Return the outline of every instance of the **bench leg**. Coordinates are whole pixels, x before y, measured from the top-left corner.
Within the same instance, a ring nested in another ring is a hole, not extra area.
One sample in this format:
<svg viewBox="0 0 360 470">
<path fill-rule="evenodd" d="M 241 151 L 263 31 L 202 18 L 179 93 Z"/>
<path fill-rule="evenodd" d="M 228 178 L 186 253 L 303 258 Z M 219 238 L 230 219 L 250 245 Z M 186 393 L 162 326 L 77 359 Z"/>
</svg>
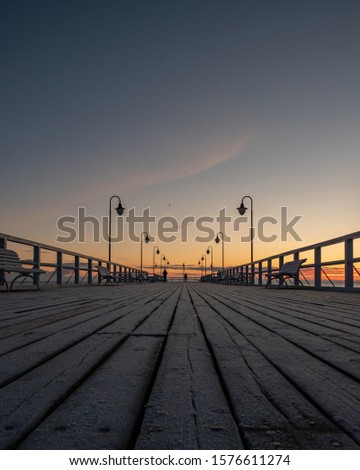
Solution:
<svg viewBox="0 0 360 470">
<path fill-rule="evenodd" d="M 301 287 L 303 287 L 303 284 L 301 280 L 300 279 L 296 279 Z M 291 279 L 295 281 L 295 276 L 290 276 L 292 277 L 288 277 L 285 279 Z M 294 287 L 296 287 L 295 284 L 296 283 L 293 283 Z"/>
<path fill-rule="evenodd" d="M 272 275 L 268 276 L 268 280 L 266 284 L 265 288 L 269 288 L 268 287 L 271 283 L 272 280 L 277 278 L 274 276 L 270 276 Z"/>
<path fill-rule="evenodd" d="M 33 275 L 29 274 L 25 273 L 27 274 L 22 273 L 24 274 L 19 274 L 19 275 L 15 277 L 11 283 L 10 287 L 10 291 L 14 290 L 13 289 L 13 286 L 17 279 L 18 280 L 20 278 L 24 277 L 24 278 L 28 277 L 33 280 L 35 285 L 36 285 L 37 289 L 38 292 L 39 290 L 39 284 L 38 282 Z"/>
<path fill-rule="evenodd" d="M 282 276 L 274 275 L 273 275 L 269 277 L 265 287 L 267 288 L 270 284 L 272 280 L 277 280 L 278 282 L 278 287 L 281 287 L 284 282 L 287 287 L 288 287 Z"/>
</svg>

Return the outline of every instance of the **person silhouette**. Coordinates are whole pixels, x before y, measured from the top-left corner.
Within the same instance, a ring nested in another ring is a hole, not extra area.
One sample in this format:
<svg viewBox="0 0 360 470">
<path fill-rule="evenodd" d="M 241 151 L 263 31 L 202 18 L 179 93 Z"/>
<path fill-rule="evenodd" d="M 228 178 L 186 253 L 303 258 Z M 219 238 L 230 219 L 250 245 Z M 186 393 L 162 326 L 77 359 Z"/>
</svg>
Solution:
<svg viewBox="0 0 360 470">
<path fill-rule="evenodd" d="M 187 281 L 188 276 L 186 272 L 184 275 L 184 282 L 188 282 Z"/>
<path fill-rule="evenodd" d="M 163 273 L 163 281 L 166 282 L 167 280 L 167 274 L 168 274 L 166 270 L 167 269 L 164 269 L 162 275 Z"/>
</svg>

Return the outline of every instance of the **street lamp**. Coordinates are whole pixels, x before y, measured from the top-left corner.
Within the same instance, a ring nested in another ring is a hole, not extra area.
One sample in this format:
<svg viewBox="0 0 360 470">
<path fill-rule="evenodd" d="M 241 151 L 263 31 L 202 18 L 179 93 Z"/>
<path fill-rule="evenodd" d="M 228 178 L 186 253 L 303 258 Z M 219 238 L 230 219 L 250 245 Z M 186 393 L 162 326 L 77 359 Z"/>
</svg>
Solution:
<svg viewBox="0 0 360 470">
<path fill-rule="evenodd" d="M 206 277 L 207 271 L 206 258 L 206 254 L 204 254 L 201 259 L 201 260 L 205 262 L 204 265 L 205 263 L 205 269 L 204 273 Z"/>
<path fill-rule="evenodd" d="M 213 247 L 211 246 L 210 245 L 206 251 L 207 254 L 209 255 L 211 252 L 211 262 L 210 267 L 211 275 L 212 277 L 213 263 Z"/>
<path fill-rule="evenodd" d="M 223 232 L 219 232 L 216 237 L 215 240 L 215 242 L 218 244 L 222 239 L 222 271 L 224 271 L 224 236 Z M 221 239 L 220 240 L 219 235 L 221 235 Z"/>
<path fill-rule="evenodd" d="M 160 253 L 160 251 L 158 247 L 156 245 L 153 250 L 153 275 L 155 275 L 155 254 L 159 255 Z"/>
<path fill-rule="evenodd" d="M 111 235 L 111 203 L 113 198 L 117 198 L 119 203 L 118 202 L 118 207 L 115 209 L 118 215 L 122 215 L 125 209 L 122 205 L 120 197 L 116 195 L 115 195 L 110 198 L 109 203 L 109 215 L 108 234 L 108 254 L 109 264 L 111 261 L 111 240 L 112 242 Z"/>
<path fill-rule="evenodd" d="M 241 201 L 241 202 L 240 206 L 236 209 L 239 211 L 240 215 L 244 215 L 248 208 L 244 206 L 243 202 L 245 198 L 249 198 L 251 203 L 251 207 L 250 226 L 250 231 L 251 251 L 251 263 L 253 263 L 253 240 L 254 236 L 253 219 L 253 199 L 249 196 L 244 196 Z"/>
<path fill-rule="evenodd" d="M 201 278 L 203 275 L 203 262 L 202 264 L 203 259 L 202 257 L 202 259 L 198 261 L 198 265 L 200 266 L 201 264 Z"/>
<path fill-rule="evenodd" d="M 160 276 L 162 273 L 162 261 L 165 261 L 166 259 L 166 257 L 164 253 L 161 253 L 161 257 L 160 268 Z"/>
<path fill-rule="evenodd" d="M 150 239 L 150 238 L 147 232 L 142 232 L 141 235 L 141 268 L 141 274 L 143 270 L 143 236 L 144 234 L 144 239 L 145 243 L 149 243 Z"/>
</svg>

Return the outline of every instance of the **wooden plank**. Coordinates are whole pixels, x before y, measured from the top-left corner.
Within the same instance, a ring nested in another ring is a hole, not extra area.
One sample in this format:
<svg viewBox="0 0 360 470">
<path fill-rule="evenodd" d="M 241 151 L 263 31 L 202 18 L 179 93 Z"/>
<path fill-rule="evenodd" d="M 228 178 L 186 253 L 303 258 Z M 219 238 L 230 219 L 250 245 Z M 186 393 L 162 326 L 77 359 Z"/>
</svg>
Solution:
<svg viewBox="0 0 360 470">
<path fill-rule="evenodd" d="M 175 318 L 168 337 L 159 370 L 147 404 L 140 431 L 135 444 L 135 449 L 223 449 L 225 444 L 227 449 L 243 449 L 241 438 L 225 397 L 196 315 L 185 286 L 176 311 Z"/>
<path fill-rule="evenodd" d="M 0 347 L 0 354 L 4 354 L 25 346 L 57 333 L 66 329 L 87 323 L 93 318 L 96 324 L 96 317 L 102 321 L 111 313 L 127 307 L 132 303 L 138 302 L 141 305 L 152 300 L 156 300 L 156 296 L 147 294 L 141 296 L 121 298 L 118 303 L 109 301 L 106 306 L 99 300 L 92 301 L 89 305 L 78 310 L 71 310 L 73 316 L 65 317 L 61 322 L 49 323 L 30 331 L 25 331 L 2 340 Z M 116 318 L 116 314 L 113 314 Z"/>
<path fill-rule="evenodd" d="M 267 301 L 265 305 L 263 301 L 259 299 L 254 300 L 241 298 L 237 295 L 232 295 L 227 293 L 227 296 L 220 294 L 219 298 L 226 300 L 231 300 L 237 304 L 238 308 L 244 310 L 260 312 L 264 315 L 294 326 L 294 331 L 303 330 L 317 336 L 320 342 L 322 339 L 334 343 L 338 346 L 360 353 L 360 323 L 358 328 L 353 328 L 356 326 L 324 317 L 320 317 L 312 311 L 299 310 L 289 305 L 286 308 L 281 306 L 279 307 L 276 303 Z"/>
<path fill-rule="evenodd" d="M 119 328 L 112 334 L 104 329 L 99 331 L 31 371 L 16 381 L 3 388 L 0 393 L 2 423 L 0 435 L 1 448 L 12 448 L 16 446 L 30 433 L 40 425 L 42 421 L 52 410 L 72 396 L 72 392 L 100 367 L 115 353 L 119 355 L 119 349 L 127 338 L 132 334 L 138 335 L 136 330 L 158 309 L 154 303 L 149 303 L 126 318 L 126 325 L 124 325 L 124 317 L 115 322 L 123 325 L 123 333 L 119 333 Z M 129 349 L 128 344 L 123 347 L 125 351 L 136 350 L 136 354 L 140 354 L 140 350 L 146 355 L 146 348 L 137 345 Z M 132 365 L 132 360 L 130 356 L 123 361 L 129 369 Z M 113 384 L 111 376 L 108 383 Z M 161 309 L 161 302 L 156 305 Z M 109 409 L 108 414 L 114 411 Z M 102 400 L 100 393 L 98 399 Z M 99 432 L 94 429 L 94 433 Z M 157 319 L 155 315 L 155 324 Z"/>
<path fill-rule="evenodd" d="M 63 330 L 28 345 L 26 347 L 17 349 L 0 357 L 0 384 L 4 385 L 51 358 L 93 334 L 101 331 L 105 334 L 111 331 L 105 329 L 112 324 L 114 329 L 124 333 L 128 333 L 132 331 L 134 326 L 140 324 L 144 316 L 148 315 L 164 300 L 156 300 L 144 304 L 140 301 L 132 303 L 119 309 L 112 309 L 108 312 L 104 312 L 94 318 L 68 329 Z"/>
<path fill-rule="evenodd" d="M 313 333 L 317 333 L 323 338 L 342 346 L 360 353 L 360 322 L 348 320 L 339 315 L 335 316 L 334 314 L 329 315 L 328 309 L 324 305 L 318 306 L 311 306 L 310 308 L 306 305 L 300 308 L 294 306 L 294 303 L 282 303 L 266 300 L 266 308 L 264 305 L 264 299 L 247 299 L 241 298 L 237 295 L 232 296 L 228 294 L 227 297 L 233 299 L 239 304 L 248 306 L 250 308 L 255 306 L 257 310 L 270 315 L 274 315 L 278 319 L 282 318 L 290 324 L 293 324 Z"/>
<path fill-rule="evenodd" d="M 360 304 L 354 311 L 347 311 L 342 304 L 336 306 L 330 301 L 327 303 L 316 303 L 314 298 L 312 300 L 306 298 L 298 297 L 293 290 L 293 295 L 287 297 L 283 296 L 266 295 L 262 292 L 258 292 L 258 296 L 250 295 L 245 296 L 233 288 L 232 294 L 237 297 L 239 301 L 245 302 L 247 300 L 252 303 L 257 303 L 266 306 L 274 305 L 278 308 L 290 308 L 290 311 L 302 313 L 308 313 L 312 316 L 326 320 L 345 323 L 343 324 L 360 327 L 360 319 L 358 313 L 360 308 Z"/>
<path fill-rule="evenodd" d="M 317 406 L 320 411 L 337 426 L 360 445 L 360 390 L 358 382 L 348 377 L 340 371 L 323 362 L 300 347 L 294 345 L 277 332 L 273 332 L 244 315 L 235 312 L 230 308 L 211 297 L 210 301 L 212 306 L 227 321 L 239 331 L 246 331 L 247 340 L 255 347 L 293 384 L 297 387 L 305 397 Z"/>
<path fill-rule="evenodd" d="M 359 354 L 356 352 L 323 338 L 322 335 L 327 330 L 305 321 L 290 318 L 277 312 L 276 317 L 272 315 L 266 307 L 261 308 L 257 306 L 250 308 L 244 305 L 239 305 L 235 302 L 227 297 L 217 296 L 217 301 L 221 300 L 223 304 L 228 306 L 247 318 L 273 332 L 311 354 L 334 367 L 345 372 L 356 380 L 360 380 Z"/>
<path fill-rule="evenodd" d="M 65 295 L 62 289 L 55 289 L 47 291 L 42 290 L 36 293 L 36 299 L 32 291 L 31 296 L 24 294 L 31 294 L 28 292 L 18 292 L 10 295 L 10 300 L 6 301 L 6 295 L 2 298 L 0 304 L 3 310 L 3 313 L 0 318 L 0 328 L 10 326 L 28 320 L 34 319 L 64 311 L 66 309 L 91 304 L 92 302 L 101 303 L 108 306 L 123 300 L 129 300 L 142 297 L 146 295 L 154 297 L 158 295 L 159 289 L 150 290 L 146 292 L 139 292 L 126 285 L 117 286 L 83 286 L 79 289 L 75 288 L 69 288 Z M 24 300 L 19 303 L 17 303 L 17 297 Z"/>
<path fill-rule="evenodd" d="M 130 338 L 84 382 L 23 441 L 19 449 L 124 449 L 128 447 L 149 386 L 151 382 L 153 370 L 155 368 L 164 338 L 160 337 L 141 337 Z"/>
<path fill-rule="evenodd" d="M 123 342 L 127 335 L 109 335 L 93 334 L 92 336 L 68 349 L 42 365 L 30 371 L 17 380 L 4 387 L 0 391 L 1 422 L 0 433 L 0 448 L 4 449 L 15 448 L 34 429 L 39 425 L 47 414 L 60 403 L 94 370 L 103 362 L 108 355 Z"/>
<path fill-rule="evenodd" d="M 140 416 L 147 391 L 151 386 L 153 374 L 157 367 L 158 358 L 161 354 L 163 342 L 166 338 L 162 335 L 147 336 L 139 334 L 135 331 L 116 351 L 51 414 L 25 439 L 20 448 L 82 449 L 127 448 L 130 444 Z M 169 304 L 170 312 L 174 304 L 171 300 Z M 133 318 L 136 313 L 126 318 Z M 156 325 L 158 319 L 154 316 Z"/>
<path fill-rule="evenodd" d="M 339 447 L 344 448 L 359 448 L 359 446 L 317 409 L 312 402 L 305 397 L 294 383 L 275 366 L 248 338 L 252 333 L 243 323 L 241 331 L 234 328 L 223 317 L 209 308 L 208 303 L 198 296 L 195 292 L 191 291 L 195 306 L 201 320 L 208 339 L 214 351 L 222 375 L 228 389 L 240 429 L 242 429 L 248 448 L 256 449 L 287 448 L 301 448 L 314 449 Z"/>
<path fill-rule="evenodd" d="M 171 324 L 174 320 L 174 314 L 178 304 L 182 288 L 177 286 L 176 290 L 168 289 L 171 294 L 163 300 L 163 303 L 157 307 L 155 311 L 132 333 L 132 335 L 143 336 L 163 336 L 167 335 Z"/>
<path fill-rule="evenodd" d="M 250 287 L 197 284 L 164 284 L 160 283 L 42 290 L 38 292 L 0 293 L 0 331 L 3 335 L 0 348 L 0 376 L 3 386 L 0 390 L 0 448 L 103 448 L 174 449 L 238 448 L 262 449 L 293 448 L 360 449 L 359 326 L 360 299 L 357 295 L 337 292 L 318 292 L 292 289 L 268 290 Z"/>
</svg>

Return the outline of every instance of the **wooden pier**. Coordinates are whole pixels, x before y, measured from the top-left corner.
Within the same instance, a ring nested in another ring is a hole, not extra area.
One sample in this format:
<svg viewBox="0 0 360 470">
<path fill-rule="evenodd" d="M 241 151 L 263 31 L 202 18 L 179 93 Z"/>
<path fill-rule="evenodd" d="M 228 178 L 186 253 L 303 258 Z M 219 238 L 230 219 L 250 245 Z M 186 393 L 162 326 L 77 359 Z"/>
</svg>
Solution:
<svg viewBox="0 0 360 470">
<path fill-rule="evenodd" d="M 290 289 L 265 289 L 260 287 L 199 284 L 155 284 L 55 288 L 32 292 L 0 293 L 0 403 L 1 409 L 0 448 L 8 449 L 360 449 L 360 298 L 358 294 Z"/>
</svg>

